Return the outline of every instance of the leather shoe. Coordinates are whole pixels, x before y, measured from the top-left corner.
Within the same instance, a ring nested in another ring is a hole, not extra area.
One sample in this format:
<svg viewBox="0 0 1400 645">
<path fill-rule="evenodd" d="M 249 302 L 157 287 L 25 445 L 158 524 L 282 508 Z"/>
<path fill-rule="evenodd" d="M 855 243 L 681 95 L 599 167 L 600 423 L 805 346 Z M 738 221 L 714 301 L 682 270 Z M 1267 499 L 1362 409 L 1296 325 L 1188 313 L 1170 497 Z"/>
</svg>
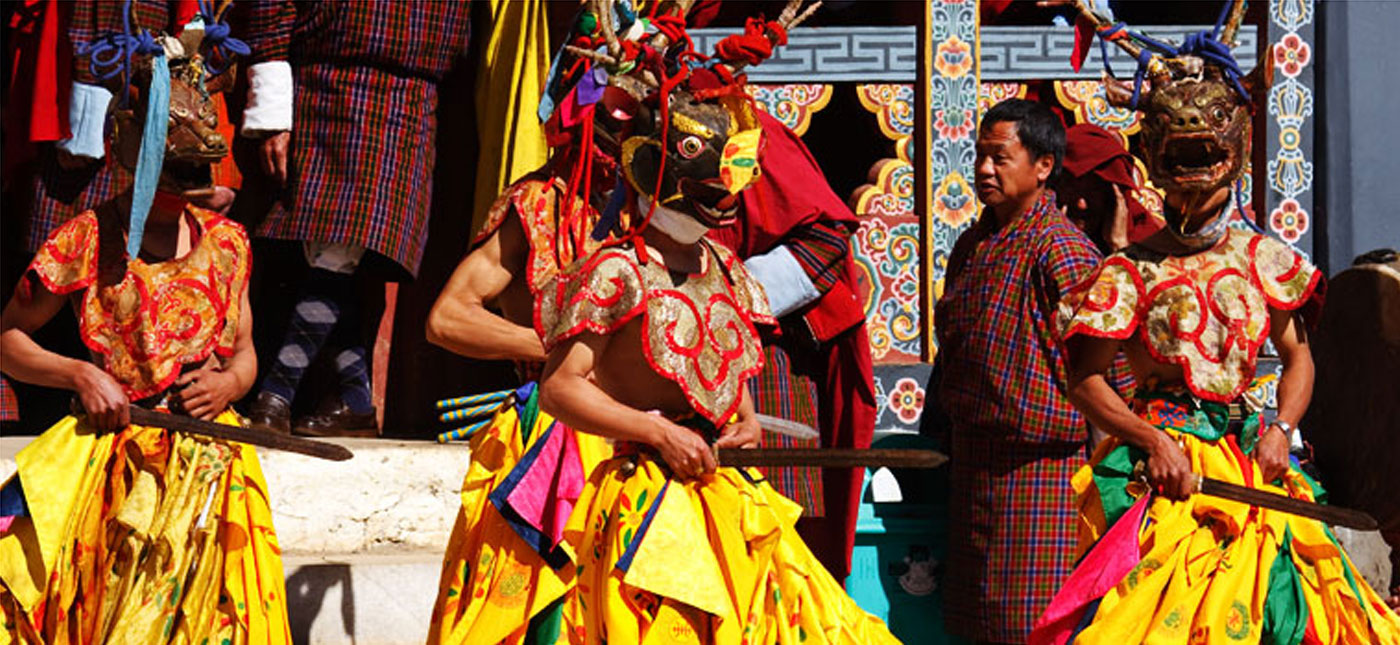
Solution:
<svg viewBox="0 0 1400 645">
<path fill-rule="evenodd" d="M 248 419 L 250 428 L 267 432 L 286 434 L 291 434 L 290 420 L 291 414 L 289 402 L 281 397 L 268 391 L 262 391 L 257 396 L 249 411 Z"/>
<path fill-rule="evenodd" d="M 329 410 L 323 410 L 317 413 L 297 420 L 293 430 L 297 435 L 317 437 L 375 437 L 379 435 L 375 411 L 371 409 L 368 413 L 360 414 L 354 412 L 341 401 Z"/>
</svg>

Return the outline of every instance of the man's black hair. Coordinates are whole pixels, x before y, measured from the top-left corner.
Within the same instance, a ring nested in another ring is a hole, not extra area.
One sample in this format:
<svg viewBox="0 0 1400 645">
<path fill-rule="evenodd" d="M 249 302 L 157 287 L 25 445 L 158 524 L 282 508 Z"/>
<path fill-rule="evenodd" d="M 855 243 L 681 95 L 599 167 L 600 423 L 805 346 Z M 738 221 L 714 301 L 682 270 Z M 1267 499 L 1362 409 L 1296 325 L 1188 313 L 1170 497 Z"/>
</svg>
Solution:
<svg viewBox="0 0 1400 645">
<path fill-rule="evenodd" d="M 1061 120 L 1050 108 L 1038 102 L 1013 97 L 996 104 L 985 113 L 979 127 L 985 129 L 998 122 L 1011 122 L 1016 124 L 1017 136 L 1034 161 L 1045 155 L 1052 155 L 1054 163 L 1050 179 L 1054 179 L 1059 173 L 1066 148 L 1066 130 Z"/>
</svg>

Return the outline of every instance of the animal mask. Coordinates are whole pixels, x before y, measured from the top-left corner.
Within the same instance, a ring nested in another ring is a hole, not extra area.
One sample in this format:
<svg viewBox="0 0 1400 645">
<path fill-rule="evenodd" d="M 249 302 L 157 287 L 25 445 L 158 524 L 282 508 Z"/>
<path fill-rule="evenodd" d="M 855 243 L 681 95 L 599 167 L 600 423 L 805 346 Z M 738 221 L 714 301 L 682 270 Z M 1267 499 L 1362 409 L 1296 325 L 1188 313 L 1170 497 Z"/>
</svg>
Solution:
<svg viewBox="0 0 1400 645">
<path fill-rule="evenodd" d="M 1229 51 L 1243 16 L 1244 0 L 1234 0 L 1215 31 L 1195 35 L 1182 46 L 1170 46 L 1127 31 L 1122 25 L 1112 25 L 1080 4 L 1081 15 L 1096 23 L 1100 37 L 1116 44 L 1142 63 L 1134 83 L 1118 81 L 1105 72 L 1104 81 L 1108 102 L 1117 107 L 1136 109 L 1142 113 L 1142 141 L 1144 161 L 1152 183 L 1169 195 L 1175 193 L 1211 194 L 1234 186 L 1242 176 L 1250 150 L 1252 109 L 1251 98 L 1262 95 L 1272 83 L 1272 51 L 1267 51 L 1256 68 L 1248 76 L 1241 76 Z M 1180 234 L 1183 223 L 1180 214 L 1165 214 L 1172 229 Z M 1153 51 L 1145 52 L 1138 42 L 1147 43 Z"/>
<path fill-rule="evenodd" d="M 165 154 L 159 185 L 162 190 L 189 195 L 212 189 L 211 167 L 228 154 L 229 145 L 219 130 L 219 115 L 212 97 L 230 86 L 234 75 L 231 69 L 214 76 L 208 75 L 202 54 L 184 55 L 185 52 L 198 51 L 201 30 L 190 29 L 181 37 L 179 47 L 168 48 L 179 55 L 169 56 L 170 79 L 169 110 Z M 114 112 L 114 142 L 118 158 L 125 167 L 134 170 L 140 150 L 143 124 L 147 110 L 147 91 L 150 81 L 149 68 L 134 75 L 127 104 Z"/>
<path fill-rule="evenodd" d="M 692 218 L 708 227 L 722 227 L 736 218 L 740 192 L 757 180 L 762 133 L 752 101 L 743 90 L 745 79 L 740 70 L 763 59 L 786 40 L 786 31 L 810 15 L 811 9 L 799 15 L 801 0 L 791 0 L 777 22 L 750 20 L 744 33 L 724 39 L 711 59 L 694 52 L 683 27 L 690 1 L 661 1 L 648 18 L 639 17 L 626 0 L 591 0 L 580 17 L 577 37 L 564 49 L 575 58 L 571 65 L 556 63 L 556 68 L 585 69 L 573 83 L 550 81 L 550 88 L 561 88 L 547 99 L 556 141 L 570 145 L 581 141 L 601 152 L 616 150 L 616 159 L 607 161 L 645 201 Z M 563 132 L 571 123 L 584 125 L 577 138 Z M 586 120 L 579 110 L 593 110 Z"/>
</svg>

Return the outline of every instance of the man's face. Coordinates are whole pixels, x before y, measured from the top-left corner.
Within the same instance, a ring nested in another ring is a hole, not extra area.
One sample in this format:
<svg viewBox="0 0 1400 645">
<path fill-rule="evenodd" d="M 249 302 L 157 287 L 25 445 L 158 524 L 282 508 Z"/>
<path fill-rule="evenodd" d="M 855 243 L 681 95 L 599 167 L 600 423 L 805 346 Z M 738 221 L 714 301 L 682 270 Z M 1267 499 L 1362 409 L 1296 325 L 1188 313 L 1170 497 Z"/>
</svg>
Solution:
<svg viewBox="0 0 1400 645">
<path fill-rule="evenodd" d="M 994 209 L 1007 204 L 1020 204 L 1046 180 L 1053 169 L 1054 161 L 1051 155 L 1043 155 L 1038 159 L 1032 159 L 1030 152 L 1022 143 L 1017 133 L 1018 123 L 1002 121 L 990 124 L 979 131 L 976 147 L 975 186 L 978 198 L 985 205 Z"/>
</svg>

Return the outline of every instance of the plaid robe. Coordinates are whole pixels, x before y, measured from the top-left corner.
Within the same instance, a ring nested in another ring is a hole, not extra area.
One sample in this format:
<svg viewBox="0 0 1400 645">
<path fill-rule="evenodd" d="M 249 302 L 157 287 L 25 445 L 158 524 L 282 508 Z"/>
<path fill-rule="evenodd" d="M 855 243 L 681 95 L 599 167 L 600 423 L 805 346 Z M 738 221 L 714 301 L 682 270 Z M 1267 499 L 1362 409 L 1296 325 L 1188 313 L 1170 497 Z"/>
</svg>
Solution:
<svg viewBox="0 0 1400 645">
<path fill-rule="evenodd" d="M 952 420 L 949 549 L 944 588 L 946 624 L 951 632 L 977 640 L 1009 643 L 1024 642 L 1033 623 L 1072 568 L 1076 542 L 1075 501 L 1069 478 L 1086 460 L 1087 423 L 1064 396 L 1064 359 L 1054 321 L 1059 296 L 1092 273 L 1100 258 L 1093 244 L 1054 207 L 1054 195 L 1048 191 L 1030 212 L 1000 231 L 989 211 L 954 246 L 944 293 L 935 311 L 944 374 L 939 391 L 940 402 Z"/>
<path fill-rule="evenodd" d="M 465 49 L 468 35 L 467 2 L 305 2 L 268 1 L 255 4 L 249 14 L 248 42 L 254 50 L 252 63 L 284 59 L 292 66 L 295 91 L 287 187 L 256 233 L 263 237 L 360 245 L 393 260 L 408 275 L 416 275 L 427 239 L 436 143 L 438 84 Z"/>
</svg>

